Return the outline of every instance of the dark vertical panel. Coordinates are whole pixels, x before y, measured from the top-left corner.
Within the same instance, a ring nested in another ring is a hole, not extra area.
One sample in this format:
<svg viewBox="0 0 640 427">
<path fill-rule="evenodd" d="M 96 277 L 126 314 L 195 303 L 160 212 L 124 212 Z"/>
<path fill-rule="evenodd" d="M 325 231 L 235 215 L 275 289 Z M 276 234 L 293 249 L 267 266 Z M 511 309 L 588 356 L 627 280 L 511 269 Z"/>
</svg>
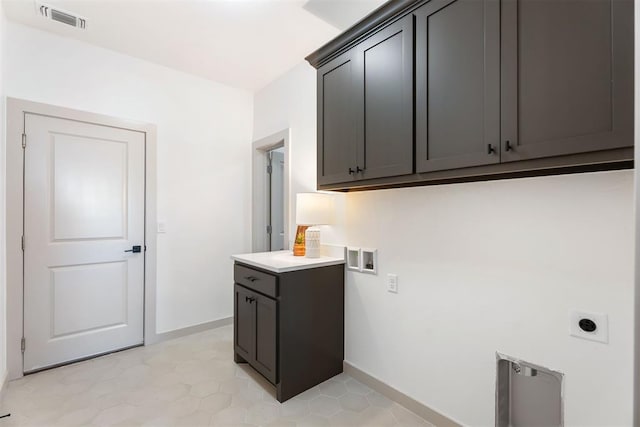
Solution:
<svg viewBox="0 0 640 427">
<path fill-rule="evenodd" d="M 256 330 L 255 361 L 255 368 L 259 371 L 272 383 L 276 384 L 276 345 L 277 341 L 276 332 L 276 321 L 277 317 L 276 306 L 277 304 L 275 300 L 266 297 L 256 296 L 256 300 L 253 302 L 255 310 L 256 320 L 255 326 Z"/>
<path fill-rule="evenodd" d="M 297 271 L 282 274 L 280 278 L 279 331 L 279 369 L 278 400 L 282 402 L 342 372 L 344 353 L 344 265 L 331 266 Z"/>
<path fill-rule="evenodd" d="M 505 132 L 505 139 L 511 140 L 514 148 L 505 152 L 504 160 L 509 161 L 601 150 L 632 145 L 630 120 L 624 118 L 632 108 L 630 67 L 623 64 L 632 56 L 632 34 L 626 40 L 619 36 L 628 32 L 624 21 L 632 19 L 632 3 L 626 0 L 519 0 L 509 6 L 509 35 L 517 40 L 517 45 L 509 47 L 507 60 L 510 64 L 507 78 L 510 82 L 508 87 L 503 87 L 511 101 L 507 107 L 515 108 L 508 118 L 510 131 Z M 618 9 L 627 9 L 629 16 L 619 13 Z"/>
<path fill-rule="evenodd" d="M 248 299 L 251 295 L 247 290 L 240 286 L 234 285 L 234 347 L 236 352 L 249 363 L 253 358 L 253 338 L 254 334 L 253 327 L 253 306 L 249 303 Z"/>
<path fill-rule="evenodd" d="M 438 158 L 465 155 L 471 152 L 485 151 L 483 138 L 484 82 L 484 41 L 483 2 L 474 0 L 458 0 L 427 18 L 428 86 L 428 150 L 429 158 Z"/>
<path fill-rule="evenodd" d="M 353 63 L 349 53 L 343 55 L 321 68 L 318 72 L 318 182 L 322 184 L 328 183 L 343 182 L 352 179 L 353 175 L 349 173 L 349 169 L 355 169 L 356 150 L 355 145 L 357 136 L 356 127 L 356 111 L 358 107 L 355 103 L 354 95 L 355 89 Z"/>
<path fill-rule="evenodd" d="M 358 160 L 357 165 L 361 170 L 358 177 L 362 179 L 408 174 L 413 173 L 413 16 L 408 16 L 377 33 L 358 46 L 357 63 L 359 94 L 357 101 L 365 106 L 360 115 L 359 130 L 362 134 L 358 151 Z"/>
<path fill-rule="evenodd" d="M 488 164 L 499 162 L 499 3 L 495 0 L 435 0 L 416 10 L 416 106 L 416 136 L 417 170 L 422 172 Z M 489 150 L 489 143 L 494 150 Z"/>
<path fill-rule="evenodd" d="M 530 144 L 580 135 L 611 131 L 612 125 L 611 1 L 589 0 L 520 0 L 518 9 L 519 95 L 519 132 L 521 145 Z"/>
<path fill-rule="evenodd" d="M 500 121 L 501 131 L 501 139 L 500 143 L 501 159 L 507 161 L 512 157 L 514 152 L 511 148 L 507 151 L 506 147 L 514 147 L 518 145 L 518 85 L 517 81 L 518 69 L 517 32 L 517 20 L 518 4 L 517 0 L 501 0 L 501 35 L 500 39 L 501 43 L 501 117 Z"/>
</svg>

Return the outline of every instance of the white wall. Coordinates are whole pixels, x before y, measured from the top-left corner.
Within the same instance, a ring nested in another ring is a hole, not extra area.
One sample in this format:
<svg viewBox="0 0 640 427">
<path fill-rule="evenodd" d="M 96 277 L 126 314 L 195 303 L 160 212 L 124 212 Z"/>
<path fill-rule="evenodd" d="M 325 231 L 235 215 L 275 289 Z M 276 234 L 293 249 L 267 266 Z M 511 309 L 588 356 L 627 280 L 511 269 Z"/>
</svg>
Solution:
<svg viewBox="0 0 640 427">
<path fill-rule="evenodd" d="M 157 182 L 158 186 L 158 218 L 167 223 L 167 233 L 158 235 L 157 314 L 157 331 L 162 332 L 232 316 L 232 264 L 229 254 L 249 251 L 250 175 L 250 152 L 252 117 L 252 94 L 198 78 L 124 55 L 10 22 L 7 29 L 5 95 L 156 124 L 158 132 Z"/>
<path fill-rule="evenodd" d="M 6 366 L 6 245 L 5 197 L 5 93 L 4 72 L 5 62 L 4 58 L 5 44 L 6 18 L 4 14 L 2 1 L 0 3 L 0 391 L 7 373 Z"/>
<path fill-rule="evenodd" d="M 346 284 L 346 359 L 354 365 L 434 409 L 466 425 L 485 426 L 494 425 L 495 351 L 501 352 L 565 372 L 565 426 L 629 426 L 632 422 L 632 356 L 634 235 L 633 171 L 610 172 L 349 193 L 346 197 L 346 222 L 342 230 L 334 231 L 331 242 L 379 249 L 379 274 L 375 276 L 348 272 Z M 296 190 L 315 188 L 315 126 L 315 71 L 304 63 L 255 95 L 254 138 L 288 124 L 304 137 L 294 142 L 295 148 L 292 176 L 296 177 Z M 570 308 L 609 313 L 610 341 L 607 345 L 571 338 L 568 333 Z M 399 276 L 399 294 L 386 293 L 384 279 L 389 272 Z"/>
<path fill-rule="evenodd" d="M 306 63 L 301 63 L 256 93 L 254 99 L 253 140 L 258 140 L 288 128 L 292 130 L 289 150 L 290 166 L 289 236 L 291 241 L 295 236 L 295 194 L 302 192 L 316 191 L 316 122 L 316 81 L 315 70 Z M 338 215 L 338 223 L 330 227 L 322 226 L 322 243 L 337 243 L 342 239 L 344 215 Z M 336 209 L 344 214 L 344 197 L 336 195 Z M 293 247 L 290 241 L 289 247 Z"/>
</svg>

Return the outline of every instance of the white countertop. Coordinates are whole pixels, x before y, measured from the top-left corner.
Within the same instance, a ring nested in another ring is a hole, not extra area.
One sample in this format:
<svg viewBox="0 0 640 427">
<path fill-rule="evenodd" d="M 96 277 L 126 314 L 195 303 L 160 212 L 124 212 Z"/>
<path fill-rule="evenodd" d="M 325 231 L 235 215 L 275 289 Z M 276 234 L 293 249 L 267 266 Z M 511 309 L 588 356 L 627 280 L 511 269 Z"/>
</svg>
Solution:
<svg viewBox="0 0 640 427">
<path fill-rule="evenodd" d="M 326 266 L 344 264 L 344 258 L 324 256 L 317 258 L 307 258 L 303 256 L 293 256 L 292 251 L 283 251 L 267 252 L 232 255 L 231 258 L 236 261 L 277 273 L 281 273 Z"/>
</svg>

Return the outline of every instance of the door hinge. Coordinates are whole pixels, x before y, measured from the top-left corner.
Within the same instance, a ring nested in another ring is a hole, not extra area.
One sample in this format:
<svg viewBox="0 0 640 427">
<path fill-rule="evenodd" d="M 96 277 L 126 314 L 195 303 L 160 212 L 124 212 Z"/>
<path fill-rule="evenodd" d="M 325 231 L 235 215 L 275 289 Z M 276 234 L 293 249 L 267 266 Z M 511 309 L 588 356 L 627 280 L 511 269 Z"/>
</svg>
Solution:
<svg viewBox="0 0 640 427">
<path fill-rule="evenodd" d="M 25 337 L 22 337 L 21 342 L 21 352 L 24 353 L 26 348 L 26 341 Z"/>
<path fill-rule="evenodd" d="M 27 137 L 25 133 L 23 133 L 22 136 L 22 148 L 25 149 L 26 147 L 26 139 Z"/>
<path fill-rule="evenodd" d="M 24 236 L 25 235 L 21 236 L 21 248 L 24 253 L 25 247 L 25 240 Z"/>
<path fill-rule="evenodd" d="M 267 228 L 267 234 L 272 234 L 272 227 L 271 225 L 267 225 L 266 230 Z"/>
<path fill-rule="evenodd" d="M 268 174 L 272 174 L 272 165 L 268 165 L 267 168 L 267 172 Z"/>
</svg>

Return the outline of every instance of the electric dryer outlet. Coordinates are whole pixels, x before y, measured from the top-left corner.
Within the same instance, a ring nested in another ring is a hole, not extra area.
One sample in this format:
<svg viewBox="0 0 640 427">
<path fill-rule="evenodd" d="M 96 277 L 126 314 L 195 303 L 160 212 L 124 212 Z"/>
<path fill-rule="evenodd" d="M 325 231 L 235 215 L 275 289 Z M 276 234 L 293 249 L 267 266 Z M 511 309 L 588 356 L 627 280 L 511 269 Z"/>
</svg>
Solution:
<svg viewBox="0 0 640 427">
<path fill-rule="evenodd" d="M 583 312 L 585 311 L 572 310 L 569 317 L 570 325 L 570 335 L 575 337 L 607 344 L 608 342 L 608 315 L 601 313 Z"/>
</svg>

